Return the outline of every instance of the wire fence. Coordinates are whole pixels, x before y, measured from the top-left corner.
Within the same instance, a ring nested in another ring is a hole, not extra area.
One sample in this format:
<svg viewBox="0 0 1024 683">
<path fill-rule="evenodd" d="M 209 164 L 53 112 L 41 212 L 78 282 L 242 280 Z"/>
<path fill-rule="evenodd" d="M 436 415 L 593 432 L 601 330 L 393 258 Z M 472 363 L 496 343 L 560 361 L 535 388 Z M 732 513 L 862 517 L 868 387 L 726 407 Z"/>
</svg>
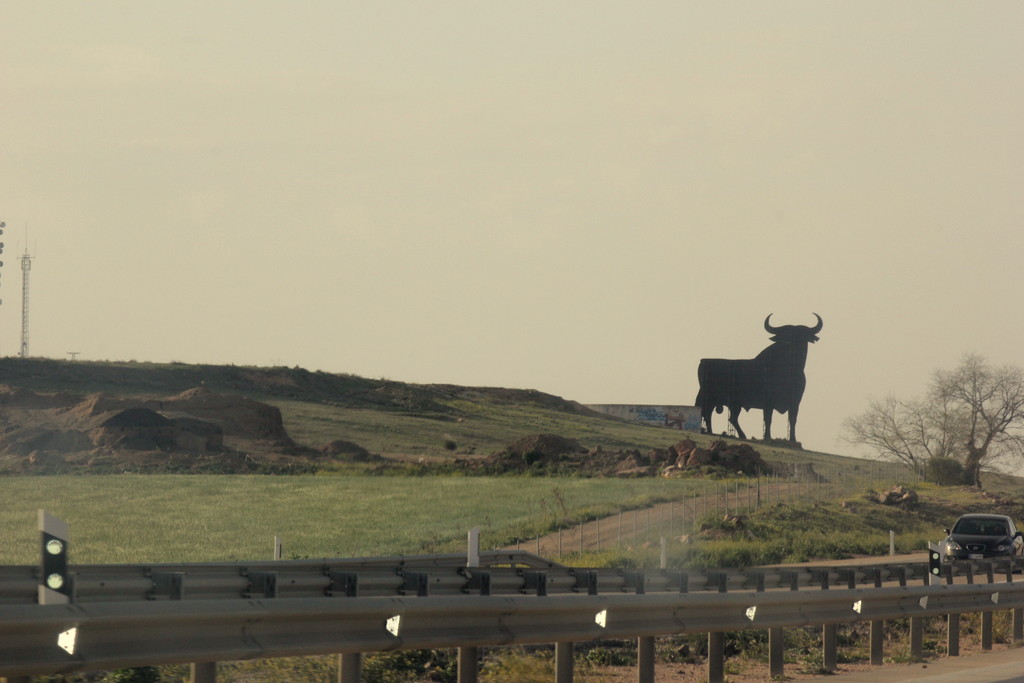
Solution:
<svg viewBox="0 0 1024 683">
<path fill-rule="evenodd" d="M 782 466 L 783 473 L 715 480 L 680 480 L 682 490 L 677 499 L 640 509 L 621 510 L 608 516 L 595 517 L 561 528 L 556 532 L 517 541 L 516 548 L 554 559 L 591 552 L 635 548 L 656 543 L 662 538 L 678 539 L 697 532 L 705 521 L 748 515 L 764 506 L 826 504 L 869 490 L 881 491 L 898 484 L 912 484 L 922 480 L 918 473 L 898 463 L 866 461 L 852 466 L 813 467 L 806 465 Z"/>
</svg>

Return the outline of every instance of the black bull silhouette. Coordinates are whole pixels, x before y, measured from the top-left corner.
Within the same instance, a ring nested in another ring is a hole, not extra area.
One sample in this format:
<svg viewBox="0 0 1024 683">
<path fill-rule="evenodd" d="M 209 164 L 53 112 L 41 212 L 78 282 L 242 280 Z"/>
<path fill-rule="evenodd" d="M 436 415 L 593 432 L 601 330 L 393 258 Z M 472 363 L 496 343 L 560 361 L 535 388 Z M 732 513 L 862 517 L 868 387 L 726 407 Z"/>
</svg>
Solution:
<svg viewBox="0 0 1024 683">
<path fill-rule="evenodd" d="M 800 404 L 806 384 L 804 369 L 809 343 L 815 343 L 823 326 L 822 318 L 816 312 L 817 325 L 813 327 L 794 325 L 776 327 L 770 326 L 771 313 L 765 320 L 764 326 L 774 343 L 751 360 L 701 359 L 698 369 L 699 391 L 695 402 L 701 411 L 703 433 L 712 433 L 711 410 L 721 413 L 724 407 L 729 409 L 729 420 L 741 439 L 746 437 L 738 422 L 739 410 L 764 409 L 764 440 L 771 439 L 771 426 L 773 411 L 789 415 L 789 442 L 797 442 L 795 428 Z"/>
</svg>

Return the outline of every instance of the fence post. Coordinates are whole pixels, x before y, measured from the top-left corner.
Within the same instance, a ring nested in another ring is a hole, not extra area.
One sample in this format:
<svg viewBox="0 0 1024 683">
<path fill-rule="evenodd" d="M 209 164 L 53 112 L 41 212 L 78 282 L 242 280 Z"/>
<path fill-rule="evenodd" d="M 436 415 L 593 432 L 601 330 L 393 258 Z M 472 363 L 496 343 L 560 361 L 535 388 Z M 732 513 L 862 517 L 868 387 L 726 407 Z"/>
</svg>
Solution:
<svg viewBox="0 0 1024 683">
<path fill-rule="evenodd" d="M 638 638 L 637 649 L 637 683 L 655 683 L 655 638 L 652 636 L 642 636 Z"/>
<path fill-rule="evenodd" d="M 480 557 L 480 544 L 479 540 L 480 534 L 480 528 L 477 526 L 469 530 L 467 534 L 467 567 L 479 567 Z"/>
</svg>

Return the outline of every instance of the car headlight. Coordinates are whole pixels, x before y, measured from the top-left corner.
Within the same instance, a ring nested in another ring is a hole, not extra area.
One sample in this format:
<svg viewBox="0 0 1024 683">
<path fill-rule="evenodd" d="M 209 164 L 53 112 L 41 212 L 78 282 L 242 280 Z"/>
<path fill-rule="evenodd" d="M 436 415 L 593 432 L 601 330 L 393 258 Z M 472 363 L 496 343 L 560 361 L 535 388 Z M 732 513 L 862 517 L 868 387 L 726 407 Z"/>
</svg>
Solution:
<svg viewBox="0 0 1024 683">
<path fill-rule="evenodd" d="M 996 545 L 996 550 L 999 552 L 1004 552 L 1010 549 L 1012 547 L 1008 544 L 1004 543 L 997 546 Z"/>
<path fill-rule="evenodd" d="M 947 554 L 952 552 L 961 550 L 961 546 L 951 539 L 946 539 L 944 543 L 945 545 L 945 551 Z"/>
</svg>

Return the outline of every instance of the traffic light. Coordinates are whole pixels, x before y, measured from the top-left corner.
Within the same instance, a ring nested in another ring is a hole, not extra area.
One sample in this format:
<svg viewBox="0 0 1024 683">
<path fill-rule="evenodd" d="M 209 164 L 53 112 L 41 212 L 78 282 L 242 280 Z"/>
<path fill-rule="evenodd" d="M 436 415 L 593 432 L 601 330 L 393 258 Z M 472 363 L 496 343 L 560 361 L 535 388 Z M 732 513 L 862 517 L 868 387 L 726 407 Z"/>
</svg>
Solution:
<svg viewBox="0 0 1024 683">
<path fill-rule="evenodd" d="M 38 604 L 62 604 L 70 602 L 73 594 L 73 580 L 68 568 L 68 546 L 69 528 L 65 522 L 50 515 L 43 510 L 39 510 L 39 529 L 41 533 L 41 564 L 40 581 L 38 589 Z"/>
</svg>

